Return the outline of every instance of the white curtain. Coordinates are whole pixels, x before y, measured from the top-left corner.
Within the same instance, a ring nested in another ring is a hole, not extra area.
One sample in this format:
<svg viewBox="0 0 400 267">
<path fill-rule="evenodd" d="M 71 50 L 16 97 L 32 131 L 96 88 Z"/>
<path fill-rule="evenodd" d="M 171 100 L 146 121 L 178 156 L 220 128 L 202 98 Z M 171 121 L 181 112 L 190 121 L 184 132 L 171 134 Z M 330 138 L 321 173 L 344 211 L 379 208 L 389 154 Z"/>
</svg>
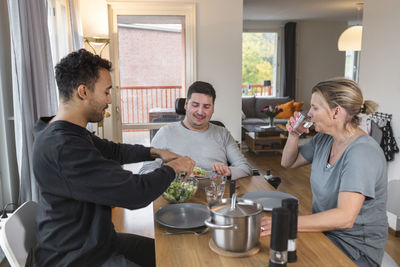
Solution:
<svg viewBox="0 0 400 267">
<path fill-rule="evenodd" d="M 0 1 L 0 67 L 0 149 L 1 153 L 0 158 L 0 210 L 8 203 L 18 201 L 18 178 L 15 149 L 15 141 L 12 98 L 11 60 L 10 57 L 11 50 L 10 45 L 10 37 L 9 22 L 7 4 L 5 1 Z"/>
<path fill-rule="evenodd" d="M 82 27 L 79 10 L 79 0 L 69 0 L 69 11 L 71 20 L 70 22 L 71 28 L 72 46 L 72 50 L 75 51 L 81 48 L 83 48 L 83 40 Z"/>
<path fill-rule="evenodd" d="M 34 177 L 32 167 L 33 128 L 35 123 L 39 117 L 52 115 L 56 113 L 57 109 L 57 103 L 56 90 L 49 38 L 47 19 L 47 4 L 46 0 L 37 0 L 33 1 L 19 0 L 7 0 L 9 12 L 9 16 L 11 39 L 11 50 L 13 94 L 17 161 L 20 180 L 19 181 L 19 200 L 21 203 L 28 200 L 38 200 L 38 191 Z"/>
<path fill-rule="evenodd" d="M 82 25 L 80 16 L 79 5 L 80 0 L 68 0 L 69 8 L 70 20 L 71 30 L 72 46 L 72 50 L 75 51 L 84 48 L 83 40 L 83 36 Z M 90 131 L 92 132 L 94 128 L 93 124 L 92 123 L 88 123 L 86 128 Z"/>
</svg>

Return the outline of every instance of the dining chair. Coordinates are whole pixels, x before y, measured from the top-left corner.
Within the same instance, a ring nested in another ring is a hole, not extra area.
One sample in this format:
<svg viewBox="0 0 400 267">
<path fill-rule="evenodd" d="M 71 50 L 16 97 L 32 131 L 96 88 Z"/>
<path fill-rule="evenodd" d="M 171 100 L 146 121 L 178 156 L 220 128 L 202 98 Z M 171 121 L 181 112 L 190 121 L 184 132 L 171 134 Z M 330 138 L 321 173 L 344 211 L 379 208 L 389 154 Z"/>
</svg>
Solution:
<svg viewBox="0 0 400 267">
<path fill-rule="evenodd" d="M 382 262 L 381 267 L 397 267 L 399 266 L 387 252 L 385 250 Z"/>
<path fill-rule="evenodd" d="M 38 204 L 32 201 L 24 202 L 14 213 L 12 213 L 2 226 L 0 230 L 0 245 L 11 267 L 20 267 L 25 266 L 30 250 L 36 245 L 35 223 Z"/>
</svg>

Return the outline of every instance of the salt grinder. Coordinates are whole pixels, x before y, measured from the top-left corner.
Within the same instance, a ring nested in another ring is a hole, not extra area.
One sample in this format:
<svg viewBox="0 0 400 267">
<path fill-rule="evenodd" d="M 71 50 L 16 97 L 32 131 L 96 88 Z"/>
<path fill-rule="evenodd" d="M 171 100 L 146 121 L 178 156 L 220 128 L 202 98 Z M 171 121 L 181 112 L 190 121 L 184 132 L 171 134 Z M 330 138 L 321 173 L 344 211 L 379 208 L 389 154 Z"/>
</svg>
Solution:
<svg viewBox="0 0 400 267">
<path fill-rule="evenodd" d="M 288 263 L 297 262 L 296 245 L 297 232 L 298 212 L 298 201 L 295 199 L 291 198 L 287 198 L 282 200 L 282 207 L 289 209 L 290 213 L 289 225 L 288 244 Z"/>
<path fill-rule="evenodd" d="M 270 254 L 269 267 L 286 267 L 287 261 L 288 233 L 289 235 L 289 223 L 290 211 L 286 208 L 282 207 L 280 208 L 274 208 L 272 211 L 272 223 L 270 247 Z"/>
</svg>

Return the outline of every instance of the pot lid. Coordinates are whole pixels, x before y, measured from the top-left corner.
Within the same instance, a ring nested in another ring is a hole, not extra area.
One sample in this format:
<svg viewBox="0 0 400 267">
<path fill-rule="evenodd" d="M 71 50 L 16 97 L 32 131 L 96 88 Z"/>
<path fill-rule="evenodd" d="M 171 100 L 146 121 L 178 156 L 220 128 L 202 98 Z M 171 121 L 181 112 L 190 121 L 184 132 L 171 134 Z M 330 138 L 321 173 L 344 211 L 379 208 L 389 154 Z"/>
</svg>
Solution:
<svg viewBox="0 0 400 267">
<path fill-rule="evenodd" d="M 254 215 L 259 213 L 263 210 L 261 205 L 249 200 L 241 199 L 237 200 L 237 196 L 235 192 L 230 200 L 228 199 L 225 203 L 221 203 L 211 208 L 211 211 L 216 214 L 221 215 L 232 217 L 241 217 Z"/>
</svg>

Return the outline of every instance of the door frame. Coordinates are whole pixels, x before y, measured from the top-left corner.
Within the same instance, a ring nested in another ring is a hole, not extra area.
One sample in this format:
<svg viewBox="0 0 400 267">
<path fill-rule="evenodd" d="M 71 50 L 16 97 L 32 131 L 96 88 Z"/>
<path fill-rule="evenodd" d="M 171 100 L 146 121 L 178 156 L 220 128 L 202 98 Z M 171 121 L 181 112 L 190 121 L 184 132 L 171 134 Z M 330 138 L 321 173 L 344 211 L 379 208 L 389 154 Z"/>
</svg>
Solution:
<svg viewBox="0 0 400 267">
<path fill-rule="evenodd" d="M 110 44 L 110 59 L 114 66 L 113 76 L 112 105 L 111 113 L 112 123 L 112 139 L 116 142 L 122 142 L 122 130 L 129 129 L 148 129 L 156 127 L 152 123 L 136 124 L 127 124 L 122 127 L 121 112 L 120 85 L 118 39 L 118 32 L 117 17 L 120 15 L 156 15 L 161 16 L 165 15 L 180 16 L 184 16 L 185 26 L 183 34 L 185 35 L 185 80 L 183 85 L 190 84 L 196 80 L 197 73 L 196 70 L 196 7 L 195 3 L 156 2 L 134 2 L 107 0 Z"/>
</svg>

